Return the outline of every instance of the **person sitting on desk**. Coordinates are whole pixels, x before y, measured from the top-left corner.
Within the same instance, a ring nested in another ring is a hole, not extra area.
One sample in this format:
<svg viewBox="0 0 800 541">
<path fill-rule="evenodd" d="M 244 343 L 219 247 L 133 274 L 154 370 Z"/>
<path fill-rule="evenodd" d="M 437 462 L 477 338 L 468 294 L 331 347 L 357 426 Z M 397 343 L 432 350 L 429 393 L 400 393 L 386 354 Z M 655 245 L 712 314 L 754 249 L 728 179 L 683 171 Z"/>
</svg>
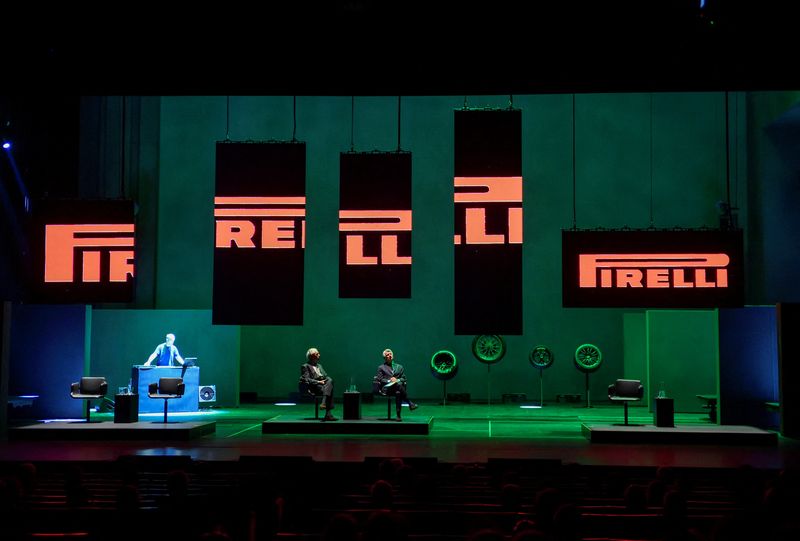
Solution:
<svg viewBox="0 0 800 541">
<path fill-rule="evenodd" d="M 379 366 L 375 377 L 373 383 L 375 391 L 384 396 L 396 396 L 396 421 L 402 421 L 401 414 L 402 401 L 408 401 L 410 410 L 414 410 L 419 406 L 408 398 L 406 386 L 408 381 L 404 373 L 404 369 L 401 364 L 393 362 L 393 354 L 392 350 L 387 348 L 383 351 L 384 363 Z"/>
<path fill-rule="evenodd" d="M 334 407 L 332 398 L 333 392 L 333 379 L 328 376 L 321 364 L 319 364 L 320 352 L 314 347 L 308 349 L 306 354 L 307 362 L 301 365 L 301 371 L 300 382 L 308 386 L 309 390 L 312 394 L 324 396 L 324 400 L 320 407 L 326 410 L 323 421 L 331 421 L 338 420 L 332 415 L 331 411 Z"/>
<path fill-rule="evenodd" d="M 145 366 L 150 366 L 153 361 L 157 359 L 156 366 L 173 366 L 173 361 L 175 361 L 182 366 L 184 365 L 184 360 L 179 353 L 178 348 L 174 345 L 175 335 L 171 333 L 167 333 L 165 343 L 159 344 L 144 365 Z"/>
</svg>

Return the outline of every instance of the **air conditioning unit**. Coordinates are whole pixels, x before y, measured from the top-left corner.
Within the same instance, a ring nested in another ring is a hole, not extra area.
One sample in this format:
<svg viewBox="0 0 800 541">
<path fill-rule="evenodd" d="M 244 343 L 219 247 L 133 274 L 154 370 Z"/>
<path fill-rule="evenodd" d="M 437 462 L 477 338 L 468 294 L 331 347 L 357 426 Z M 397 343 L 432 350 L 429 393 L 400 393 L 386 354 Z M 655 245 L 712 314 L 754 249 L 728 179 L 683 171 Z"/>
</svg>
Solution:
<svg viewBox="0 0 800 541">
<path fill-rule="evenodd" d="M 201 385 L 198 390 L 200 403 L 208 403 L 216 401 L 216 385 Z"/>
</svg>

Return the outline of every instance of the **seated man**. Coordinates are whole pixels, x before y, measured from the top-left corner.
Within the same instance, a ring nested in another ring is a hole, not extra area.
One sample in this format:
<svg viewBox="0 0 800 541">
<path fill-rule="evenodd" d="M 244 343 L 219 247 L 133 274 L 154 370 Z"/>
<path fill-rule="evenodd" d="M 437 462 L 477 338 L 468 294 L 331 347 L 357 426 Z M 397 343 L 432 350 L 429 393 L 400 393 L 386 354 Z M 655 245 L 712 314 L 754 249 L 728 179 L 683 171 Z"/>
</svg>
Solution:
<svg viewBox="0 0 800 541">
<path fill-rule="evenodd" d="M 324 399 L 320 407 L 327 410 L 323 421 L 331 421 L 338 420 L 332 415 L 331 411 L 334 407 L 332 402 L 333 386 L 333 379 L 327 375 L 321 364 L 319 364 L 320 353 L 317 349 L 312 347 L 306 352 L 307 362 L 301 366 L 301 370 L 300 383 L 307 385 L 312 394 L 318 395 L 322 395 Z"/>
<path fill-rule="evenodd" d="M 419 406 L 408 398 L 406 386 L 408 381 L 404 373 L 404 369 L 401 364 L 393 362 L 393 351 L 387 348 L 383 352 L 384 362 L 379 366 L 373 382 L 374 390 L 384 396 L 396 396 L 396 421 L 402 421 L 401 414 L 402 401 L 408 401 L 410 410 L 414 410 Z"/>
</svg>

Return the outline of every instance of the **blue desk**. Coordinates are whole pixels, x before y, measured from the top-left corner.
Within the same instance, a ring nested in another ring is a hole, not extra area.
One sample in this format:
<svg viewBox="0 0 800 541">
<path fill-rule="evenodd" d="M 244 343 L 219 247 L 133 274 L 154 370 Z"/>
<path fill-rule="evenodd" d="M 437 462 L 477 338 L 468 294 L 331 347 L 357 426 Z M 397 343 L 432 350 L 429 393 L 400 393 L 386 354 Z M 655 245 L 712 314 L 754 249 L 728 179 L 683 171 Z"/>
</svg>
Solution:
<svg viewBox="0 0 800 541">
<path fill-rule="evenodd" d="M 168 377 L 181 377 L 182 367 L 132 366 L 133 390 L 139 394 L 139 413 L 163 413 L 164 405 L 163 399 L 152 399 L 148 397 L 148 388 L 150 383 L 158 383 L 159 378 Z M 199 408 L 199 376 L 200 368 L 195 366 L 187 368 L 183 377 L 185 388 L 185 393 L 180 399 L 170 399 L 169 404 L 169 412 L 197 412 Z"/>
</svg>

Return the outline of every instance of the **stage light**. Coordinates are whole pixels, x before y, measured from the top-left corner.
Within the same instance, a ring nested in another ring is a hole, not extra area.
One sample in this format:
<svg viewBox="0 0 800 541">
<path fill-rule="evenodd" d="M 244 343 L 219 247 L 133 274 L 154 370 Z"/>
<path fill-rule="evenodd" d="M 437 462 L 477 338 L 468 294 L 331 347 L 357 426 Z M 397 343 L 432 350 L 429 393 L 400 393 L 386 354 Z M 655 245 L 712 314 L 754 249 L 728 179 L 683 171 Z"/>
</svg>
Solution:
<svg viewBox="0 0 800 541">
<path fill-rule="evenodd" d="M 276 406 L 296 406 L 297 404 L 293 402 L 278 402 L 273 404 Z"/>
<path fill-rule="evenodd" d="M 6 141 L 2 143 L 2 148 L 7 150 L 11 149 L 12 144 L 10 142 Z"/>
</svg>

